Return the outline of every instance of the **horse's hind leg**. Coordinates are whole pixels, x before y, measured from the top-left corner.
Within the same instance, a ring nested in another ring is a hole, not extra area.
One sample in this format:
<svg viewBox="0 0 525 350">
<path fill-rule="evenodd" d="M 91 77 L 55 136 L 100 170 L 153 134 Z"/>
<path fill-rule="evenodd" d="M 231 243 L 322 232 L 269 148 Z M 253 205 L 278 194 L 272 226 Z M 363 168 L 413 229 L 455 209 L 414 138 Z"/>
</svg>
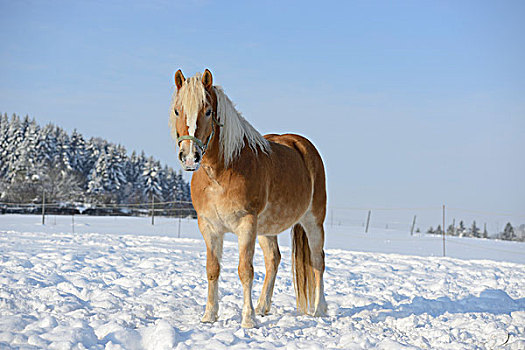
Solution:
<svg viewBox="0 0 525 350">
<path fill-rule="evenodd" d="M 301 221 L 301 225 L 304 227 L 308 240 L 308 245 L 310 249 L 311 260 L 314 273 L 315 288 L 313 316 L 326 316 L 327 310 L 327 305 L 324 294 L 323 274 L 325 269 L 325 256 L 323 248 L 324 242 L 324 230 L 322 222 L 319 222 L 312 213 L 307 213 Z"/>
<path fill-rule="evenodd" d="M 277 272 L 281 257 L 279 249 L 277 236 L 258 236 L 259 243 L 263 251 L 266 269 L 266 273 L 262 290 L 256 309 L 256 313 L 259 315 L 265 315 L 269 313 L 271 305 L 271 301 Z"/>
</svg>

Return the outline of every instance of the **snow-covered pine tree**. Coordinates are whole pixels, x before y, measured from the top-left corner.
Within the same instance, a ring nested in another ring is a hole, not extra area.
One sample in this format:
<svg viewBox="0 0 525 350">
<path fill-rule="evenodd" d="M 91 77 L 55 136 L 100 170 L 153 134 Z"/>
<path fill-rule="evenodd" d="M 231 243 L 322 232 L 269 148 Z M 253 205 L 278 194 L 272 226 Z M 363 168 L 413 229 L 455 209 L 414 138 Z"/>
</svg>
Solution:
<svg viewBox="0 0 525 350">
<path fill-rule="evenodd" d="M 84 154 L 84 163 L 82 169 L 82 173 L 87 177 L 89 182 L 89 177 L 94 168 L 96 163 L 98 160 L 103 147 L 101 145 L 98 139 L 94 138 L 90 138 L 86 143 Z"/>
<path fill-rule="evenodd" d="M 94 200 L 95 202 L 114 203 L 118 201 L 119 197 L 119 192 L 123 183 L 126 181 L 123 172 L 123 163 L 120 155 L 115 145 L 108 145 L 107 148 L 101 149 L 99 156 L 88 178 L 88 192 Z"/>
<path fill-rule="evenodd" d="M 138 156 L 134 150 L 131 155 L 125 163 L 124 168 L 124 175 L 126 179 L 126 183 L 122 191 L 122 201 L 125 203 L 139 203 L 143 202 L 143 196 L 142 189 L 141 176 L 143 171 L 143 167 L 145 163 L 145 159 L 144 155 Z"/>
<path fill-rule="evenodd" d="M 24 135 L 21 124 L 20 118 L 15 114 L 13 114 L 10 121 L 8 130 L 7 141 L 7 146 L 5 151 L 6 155 L 5 164 L 6 169 L 5 178 L 6 182 L 10 183 L 13 178 L 15 177 L 16 173 L 17 162 L 20 155 L 20 145 L 23 139 Z"/>
<path fill-rule="evenodd" d="M 39 128 L 35 121 L 29 121 L 28 117 L 26 117 L 21 125 L 21 127 L 24 133 L 23 137 L 19 143 L 16 151 L 17 157 L 10 165 L 9 171 L 12 177 L 12 181 L 16 178 L 19 186 L 21 186 L 23 181 L 31 181 L 35 180 L 31 177 L 35 174 L 36 156 L 35 152 L 38 139 Z"/>
<path fill-rule="evenodd" d="M 155 198 L 156 201 L 162 201 L 162 191 L 160 179 L 160 166 L 151 156 L 144 165 L 144 169 L 142 174 L 143 192 L 145 198 Z"/>
<path fill-rule="evenodd" d="M 467 230 L 465 226 L 463 221 L 461 220 L 456 230 L 458 236 L 462 237 L 466 235 L 467 231 Z"/>
<path fill-rule="evenodd" d="M 8 117 L 6 112 L 0 117 L 0 180 L 2 183 L 6 174 L 8 166 L 7 167 L 8 143 L 8 135 L 10 126 Z"/>
<path fill-rule="evenodd" d="M 482 238 L 488 238 L 488 234 L 486 222 L 484 225 L 484 229 L 481 235 Z"/>
<path fill-rule="evenodd" d="M 71 149 L 70 144 L 70 140 L 68 134 L 62 129 L 57 127 L 55 131 L 56 131 L 57 146 L 58 147 L 57 151 L 57 155 L 55 159 L 55 164 L 61 163 L 64 168 L 68 171 L 73 170 L 73 168 L 71 164 L 74 152 Z"/>
<path fill-rule="evenodd" d="M 165 201 L 173 202 L 176 201 L 177 178 L 177 174 L 170 168 L 166 165 L 163 170 L 165 178 L 162 184 L 163 197 Z M 168 207 L 172 208 L 175 206 L 171 203 Z"/>
<path fill-rule="evenodd" d="M 476 222 L 475 220 L 474 220 L 469 232 L 469 233 L 471 237 L 480 238 L 481 236 L 480 229 L 477 227 Z"/>
<path fill-rule="evenodd" d="M 110 193 L 116 199 L 120 197 L 119 194 L 122 187 L 126 182 L 124 173 L 124 169 L 125 153 L 123 156 L 120 149 L 114 145 L 110 144 L 107 150 L 107 172 L 108 170 L 107 182 L 105 185 L 105 190 Z"/>
<path fill-rule="evenodd" d="M 508 240 L 510 241 L 515 240 L 516 236 L 515 235 L 514 229 L 511 223 L 509 222 L 508 222 L 505 227 L 503 232 L 500 235 L 501 239 L 504 240 Z"/>
<path fill-rule="evenodd" d="M 78 133 L 75 128 L 72 133 L 69 141 L 70 147 L 70 153 L 71 157 L 70 164 L 73 170 L 78 173 L 84 173 L 84 165 L 86 161 L 86 144 L 84 139 L 82 135 Z"/>
<path fill-rule="evenodd" d="M 95 164 L 88 177 L 87 193 L 93 196 L 96 196 L 102 194 L 104 190 L 104 184 L 105 180 L 104 177 L 106 174 L 106 157 L 105 153 L 100 153 L 98 158 Z"/>
</svg>

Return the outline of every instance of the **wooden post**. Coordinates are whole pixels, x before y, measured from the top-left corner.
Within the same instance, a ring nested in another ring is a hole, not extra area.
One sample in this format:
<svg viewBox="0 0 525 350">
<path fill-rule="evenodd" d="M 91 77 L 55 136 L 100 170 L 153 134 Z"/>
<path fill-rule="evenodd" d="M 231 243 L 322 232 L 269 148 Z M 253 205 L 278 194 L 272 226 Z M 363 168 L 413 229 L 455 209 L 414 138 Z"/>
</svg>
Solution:
<svg viewBox="0 0 525 350">
<path fill-rule="evenodd" d="M 416 221 L 416 215 L 414 215 L 413 222 L 411 228 L 411 235 L 412 237 L 413 233 Z"/>
<path fill-rule="evenodd" d="M 443 254 L 444 258 L 446 256 L 445 251 L 445 229 L 442 230 L 443 244 Z M 443 226 L 441 227 L 445 228 L 445 205 L 443 205 Z"/>
<path fill-rule="evenodd" d="M 180 197 L 179 199 L 179 210 L 178 221 L 179 219 L 178 226 L 178 238 L 180 238 L 181 230 L 181 224 L 182 208 L 182 202 Z"/>
<path fill-rule="evenodd" d="M 154 196 L 152 192 L 151 199 L 151 213 L 152 219 L 151 224 L 154 225 Z"/>
<path fill-rule="evenodd" d="M 42 199 L 42 225 L 45 225 L 45 190 L 43 190 Z"/>
<path fill-rule="evenodd" d="M 369 223 L 370 222 L 371 210 L 369 210 L 368 213 L 367 220 L 366 224 L 365 233 L 368 233 Z"/>
</svg>

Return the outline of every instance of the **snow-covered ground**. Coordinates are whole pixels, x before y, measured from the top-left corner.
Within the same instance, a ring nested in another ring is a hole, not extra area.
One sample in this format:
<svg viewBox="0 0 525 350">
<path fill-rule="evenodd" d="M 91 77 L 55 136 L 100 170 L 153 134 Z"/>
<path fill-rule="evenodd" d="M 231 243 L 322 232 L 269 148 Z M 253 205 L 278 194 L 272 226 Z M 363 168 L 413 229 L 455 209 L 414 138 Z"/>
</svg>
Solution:
<svg viewBox="0 0 525 350">
<path fill-rule="evenodd" d="M 525 349 L 525 245 L 521 243 L 456 238 L 447 240 L 447 258 L 441 257 L 441 239 L 437 237 L 413 236 L 400 231 L 373 230 L 365 236 L 360 227 L 327 227 L 326 273 L 325 278 L 329 316 L 321 319 L 297 315 L 290 268 L 290 250 L 286 247 L 289 234 L 282 234 L 282 260 L 276 283 L 271 315 L 258 318 L 259 328 L 248 330 L 240 328 L 242 289 L 237 276 L 237 249 L 234 236 L 230 235 L 225 243 L 220 284 L 220 320 L 212 325 L 199 323 L 206 299 L 205 247 L 193 221 L 181 221 L 181 238 L 177 238 L 178 219 L 158 219 L 153 227 L 147 218 L 77 217 L 58 217 L 49 217 L 43 227 L 38 216 L 0 215 L 0 348 L 89 349 L 176 349 L 206 348 L 210 349 L 281 348 L 295 349 L 354 348 L 492 349 L 497 348 Z M 255 260 L 254 302 L 258 296 L 264 277 L 264 264 L 261 252 L 257 248 Z"/>
</svg>

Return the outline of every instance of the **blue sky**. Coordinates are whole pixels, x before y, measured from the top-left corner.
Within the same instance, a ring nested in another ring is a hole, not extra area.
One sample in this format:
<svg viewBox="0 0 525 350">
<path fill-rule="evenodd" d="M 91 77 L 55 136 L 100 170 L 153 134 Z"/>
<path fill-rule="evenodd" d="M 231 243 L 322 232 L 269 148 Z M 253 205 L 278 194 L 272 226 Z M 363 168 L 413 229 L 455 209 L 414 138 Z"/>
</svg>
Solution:
<svg viewBox="0 0 525 350">
<path fill-rule="evenodd" d="M 129 150 L 142 150 L 178 168 L 175 151 L 168 129 L 169 104 L 174 87 L 173 74 L 179 67 L 188 76 L 207 67 L 247 119 L 262 132 L 296 132 L 307 136 L 318 146 L 326 163 L 330 205 L 341 207 L 370 206 L 388 207 L 449 206 L 479 210 L 525 212 L 525 20 L 525 1 L 343 1 L 339 2 L 279 1 L 187 1 L 183 2 L 157 1 L 140 2 L 4 1 L 0 3 L 0 112 L 34 116 L 40 124 L 52 122 L 70 130 L 75 128 L 88 137 L 97 135 L 122 144 Z"/>
</svg>

